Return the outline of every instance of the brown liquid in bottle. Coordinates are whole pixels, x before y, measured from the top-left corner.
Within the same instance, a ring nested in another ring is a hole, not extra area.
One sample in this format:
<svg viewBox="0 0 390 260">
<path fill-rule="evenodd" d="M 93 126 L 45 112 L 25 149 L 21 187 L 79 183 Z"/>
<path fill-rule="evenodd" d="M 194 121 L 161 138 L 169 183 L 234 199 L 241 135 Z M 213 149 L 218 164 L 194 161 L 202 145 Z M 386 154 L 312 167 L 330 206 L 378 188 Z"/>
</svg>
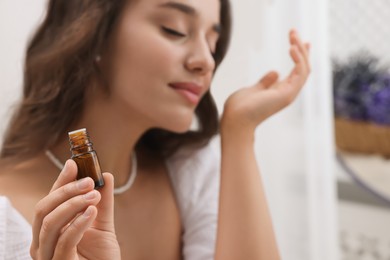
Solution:
<svg viewBox="0 0 390 260">
<path fill-rule="evenodd" d="M 78 170 L 77 179 L 85 178 L 86 177 L 90 177 L 94 180 L 95 184 L 95 190 L 103 186 L 104 186 L 104 182 L 97 156 L 96 152 L 93 148 L 87 132 L 85 128 L 77 130 L 68 133 L 71 146 L 72 157 L 71 158 L 76 162 Z"/>
</svg>

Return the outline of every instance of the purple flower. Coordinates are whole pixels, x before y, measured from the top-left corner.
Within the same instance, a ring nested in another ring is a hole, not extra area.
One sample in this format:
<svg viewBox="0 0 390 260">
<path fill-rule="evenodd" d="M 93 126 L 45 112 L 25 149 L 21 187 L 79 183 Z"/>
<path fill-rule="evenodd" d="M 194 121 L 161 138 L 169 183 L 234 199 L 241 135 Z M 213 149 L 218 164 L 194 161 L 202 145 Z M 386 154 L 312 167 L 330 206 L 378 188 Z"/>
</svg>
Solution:
<svg viewBox="0 0 390 260">
<path fill-rule="evenodd" d="M 378 124 L 385 124 L 390 125 L 390 74 L 385 72 L 384 68 L 379 68 L 377 58 L 366 52 L 362 52 L 352 56 L 347 63 L 341 64 L 335 62 L 333 68 L 333 85 L 334 107 L 335 116 L 358 121 L 371 121 Z"/>
<path fill-rule="evenodd" d="M 378 73 L 377 65 L 378 60 L 370 55 L 363 53 L 354 56 L 345 64 L 341 64 L 335 63 L 333 73 L 333 82 L 334 108 L 335 116 L 360 121 L 365 121 L 369 120 L 366 102 L 371 99 L 371 86 L 374 81 L 375 83 Z"/>
<path fill-rule="evenodd" d="M 388 75 L 383 75 L 378 78 L 375 83 L 372 84 L 371 87 L 372 94 L 370 99 L 367 103 L 367 109 L 369 120 L 377 124 L 386 125 L 390 125 L 390 74 L 386 74 Z"/>
</svg>

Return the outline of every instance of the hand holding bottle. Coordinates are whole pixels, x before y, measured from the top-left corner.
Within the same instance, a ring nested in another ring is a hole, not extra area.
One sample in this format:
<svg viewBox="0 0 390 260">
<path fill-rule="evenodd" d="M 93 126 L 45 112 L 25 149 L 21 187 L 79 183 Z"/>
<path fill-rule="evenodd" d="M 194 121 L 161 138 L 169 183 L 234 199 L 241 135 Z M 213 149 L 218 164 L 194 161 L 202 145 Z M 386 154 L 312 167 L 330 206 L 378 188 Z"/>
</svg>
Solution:
<svg viewBox="0 0 390 260">
<path fill-rule="evenodd" d="M 108 173 L 102 174 L 106 185 L 98 191 L 94 189 L 94 181 L 90 178 L 85 178 L 75 181 L 77 174 L 77 168 L 76 163 L 72 160 L 68 160 L 53 186 L 49 194 L 45 197 L 37 204 L 33 223 L 33 239 L 30 252 L 33 259 L 45 260 L 50 259 L 120 259 L 120 248 L 115 234 L 113 212 L 114 199 L 113 190 L 113 176 Z"/>
</svg>

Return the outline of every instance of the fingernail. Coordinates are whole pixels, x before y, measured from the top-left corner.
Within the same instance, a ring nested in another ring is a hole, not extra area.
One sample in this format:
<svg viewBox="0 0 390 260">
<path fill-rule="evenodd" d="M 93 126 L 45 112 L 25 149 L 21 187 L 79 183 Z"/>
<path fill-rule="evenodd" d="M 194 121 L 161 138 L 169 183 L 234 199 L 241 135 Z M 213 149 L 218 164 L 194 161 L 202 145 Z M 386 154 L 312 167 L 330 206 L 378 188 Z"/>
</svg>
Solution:
<svg viewBox="0 0 390 260">
<path fill-rule="evenodd" d="M 86 189 L 89 185 L 90 180 L 87 178 L 82 178 L 84 179 L 80 179 L 77 183 L 77 185 L 78 189 L 82 190 Z"/>
<path fill-rule="evenodd" d="M 84 198 L 87 200 L 91 200 L 95 198 L 96 196 L 96 192 L 97 191 L 93 190 L 84 195 Z"/>
</svg>

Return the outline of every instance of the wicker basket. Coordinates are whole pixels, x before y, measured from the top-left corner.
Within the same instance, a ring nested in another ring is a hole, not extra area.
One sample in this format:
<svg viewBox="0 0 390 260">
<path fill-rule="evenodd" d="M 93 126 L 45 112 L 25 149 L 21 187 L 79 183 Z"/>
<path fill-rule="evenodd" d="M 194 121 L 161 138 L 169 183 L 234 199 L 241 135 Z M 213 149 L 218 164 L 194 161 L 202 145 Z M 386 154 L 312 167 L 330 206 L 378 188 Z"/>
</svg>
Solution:
<svg viewBox="0 0 390 260">
<path fill-rule="evenodd" d="M 390 158 L 390 126 L 383 126 L 374 124 L 367 122 L 358 122 L 340 118 L 335 118 L 335 132 L 336 146 L 341 150 L 351 152 L 369 154 L 379 154 L 385 156 L 386 158 Z"/>
</svg>

